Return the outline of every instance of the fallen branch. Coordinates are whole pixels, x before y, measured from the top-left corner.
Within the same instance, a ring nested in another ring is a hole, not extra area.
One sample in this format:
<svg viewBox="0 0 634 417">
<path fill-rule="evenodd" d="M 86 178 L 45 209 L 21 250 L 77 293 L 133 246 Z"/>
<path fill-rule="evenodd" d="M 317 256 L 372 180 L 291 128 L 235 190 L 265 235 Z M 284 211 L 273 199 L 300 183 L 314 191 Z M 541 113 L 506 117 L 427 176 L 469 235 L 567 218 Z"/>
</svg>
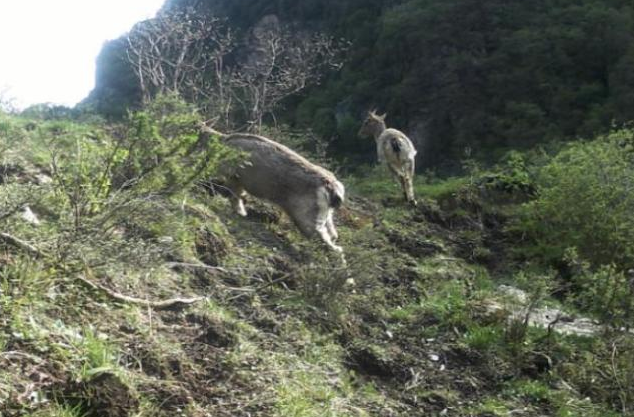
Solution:
<svg viewBox="0 0 634 417">
<path fill-rule="evenodd" d="M 78 279 L 89 287 L 95 290 L 101 291 L 111 298 L 123 302 L 158 309 L 166 309 L 186 306 L 205 300 L 207 297 L 181 298 L 176 298 L 159 301 L 146 300 L 125 295 L 112 290 L 98 283 L 92 281 L 82 276 L 78 276 Z"/>
<path fill-rule="evenodd" d="M 201 269 L 220 272 L 225 273 L 230 273 L 227 269 L 220 267 L 207 265 L 202 263 L 197 263 L 175 262 L 169 262 L 165 265 L 172 269 L 177 268 Z"/>
<path fill-rule="evenodd" d="M 0 358 L 3 359 L 9 359 L 19 357 L 25 358 L 30 360 L 36 363 L 41 363 L 45 361 L 41 358 L 37 356 L 23 352 L 17 351 L 7 351 L 5 352 L 0 352 Z"/>
<path fill-rule="evenodd" d="M 24 251 L 36 257 L 42 258 L 47 257 L 47 254 L 34 246 L 22 240 L 4 232 L 0 232 L 0 240 L 1 240 L 8 244 Z"/>
</svg>

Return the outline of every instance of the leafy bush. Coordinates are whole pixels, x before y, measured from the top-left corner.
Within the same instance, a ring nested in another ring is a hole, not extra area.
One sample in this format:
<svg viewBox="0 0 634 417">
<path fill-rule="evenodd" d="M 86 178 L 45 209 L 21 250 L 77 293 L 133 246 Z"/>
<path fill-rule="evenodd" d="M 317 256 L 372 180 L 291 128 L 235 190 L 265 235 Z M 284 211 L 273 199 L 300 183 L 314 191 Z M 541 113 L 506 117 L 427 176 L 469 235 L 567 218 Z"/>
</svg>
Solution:
<svg viewBox="0 0 634 417">
<path fill-rule="evenodd" d="M 154 191 L 168 194 L 181 191 L 191 185 L 195 179 L 209 177 L 221 160 L 227 159 L 230 153 L 214 136 L 204 141 L 200 139 L 199 126 L 201 119 L 193 107 L 187 104 L 175 96 L 161 96 L 149 104 L 145 110 L 131 114 L 126 138 L 116 145 L 123 156 L 121 161 L 115 160 L 115 175 L 120 185 L 141 182 Z"/>
<path fill-rule="evenodd" d="M 620 130 L 588 142 L 576 142 L 571 144 L 550 160 L 537 174 L 536 185 L 538 197 L 522 207 L 518 228 L 530 239 L 531 246 L 526 248 L 528 256 L 537 256 L 549 262 L 561 260 L 568 248 L 576 248 L 580 256 L 596 265 L 613 263 L 622 269 L 634 266 L 634 187 L 634 130 Z"/>
<path fill-rule="evenodd" d="M 610 406 L 622 416 L 631 416 L 634 412 L 634 339 L 628 335 L 622 335 L 616 338 L 606 337 L 593 339 L 588 351 L 575 352 L 570 361 L 565 362 L 558 366 L 557 373 L 574 386 L 582 396 L 592 398 L 594 403 L 603 403 Z M 591 415 L 585 413 L 567 414 L 568 415 Z M 611 415 L 603 412 L 600 416 Z"/>
<path fill-rule="evenodd" d="M 583 310 L 589 312 L 602 321 L 616 328 L 630 328 L 634 323 L 634 276 L 631 270 L 627 273 L 620 271 L 613 265 L 603 265 L 594 270 L 585 262 L 581 261 L 574 250 L 569 250 L 566 254 L 566 260 L 572 271 L 571 280 L 575 287 L 575 301 Z"/>
<path fill-rule="evenodd" d="M 478 181 L 484 185 L 491 188 L 513 193 L 519 192 L 529 195 L 533 194 L 535 190 L 533 180 L 526 160 L 522 153 L 516 151 L 512 151 L 507 154 L 502 163 L 494 172 L 490 173 L 482 174 Z"/>
<path fill-rule="evenodd" d="M 49 144 L 50 157 L 57 191 L 69 207 L 73 217 L 75 228 L 79 228 L 85 218 L 130 207 L 133 201 L 143 202 L 158 196 L 168 196 L 184 191 L 198 179 L 209 177 L 220 161 L 229 158 L 230 153 L 214 136 L 202 141 L 199 132 L 200 118 L 194 109 L 174 96 L 159 97 L 144 110 L 130 114 L 128 123 L 123 132 L 117 132 L 118 138 L 100 129 L 88 129 L 64 122 L 55 122 L 46 126 L 46 135 L 55 137 Z"/>
</svg>

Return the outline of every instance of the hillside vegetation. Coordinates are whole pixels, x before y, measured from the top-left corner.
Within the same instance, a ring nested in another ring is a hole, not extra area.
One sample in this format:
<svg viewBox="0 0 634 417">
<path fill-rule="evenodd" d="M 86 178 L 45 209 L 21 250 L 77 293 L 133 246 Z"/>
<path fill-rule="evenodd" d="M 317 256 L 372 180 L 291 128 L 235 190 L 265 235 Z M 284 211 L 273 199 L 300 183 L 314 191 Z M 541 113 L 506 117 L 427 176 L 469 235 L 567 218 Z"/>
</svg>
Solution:
<svg viewBox="0 0 634 417">
<path fill-rule="evenodd" d="M 181 10 L 192 6 L 197 14 L 209 13 L 226 18 L 239 45 L 247 44 L 251 32 L 265 16 L 274 15 L 300 35 L 317 31 L 350 41 L 341 71 L 328 73 L 320 85 L 288 100 L 286 107 L 276 109 L 276 116 L 296 126 L 309 127 L 329 142 L 331 153 L 369 163 L 373 150 L 372 144 L 358 139 L 355 134 L 366 110 L 375 107 L 388 113 L 388 124 L 406 130 L 422 151 L 419 156 L 421 167 L 454 166 L 467 147 L 481 160 L 496 161 L 507 149 L 528 148 L 539 143 L 594 136 L 634 118 L 632 66 L 634 62 L 634 9 L 628 0 L 539 1 L 419 0 L 305 0 L 301 1 L 235 0 L 169 0 L 164 10 Z M 108 44 L 100 56 L 96 89 L 89 101 L 107 114 L 109 106 L 117 111 L 139 99 L 134 79 L 125 63 L 126 39 L 122 38 Z"/>
<path fill-rule="evenodd" d="M 621 130 L 553 152 L 511 153 L 494 168 L 483 170 L 475 160 L 463 160 L 467 176 L 443 179 L 423 175 L 416 177 L 417 209 L 403 204 L 397 186 L 382 168 L 358 166 L 339 178 L 346 184 L 348 199 L 336 218 L 348 264 L 347 268 L 315 241 L 305 239 L 279 210 L 251 197 L 246 219 L 233 214 L 229 202 L 207 183 L 221 160 L 238 158 L 213 139 L 202 143 L 196 129 L 202 117 L 190 106 L 171 98 L 161 98 L 116 124 L 94 119 L 72 120 L 34 112 L 30 116 L 0 115 L 0 415 L 8 417 L 151 416 L 629 416 L 634 415 L 634 338 L 630 332 L 634 311 L 632 222 L 634 170 L 634 132 Z M 267 128 L 266 134 L 327 165 L 323 143 L 303 132 Z M 561 327 L 582 316 L 594 325 L 592 332 L 563 332 Z M 557 313 L 538 324 L 532 314 L 547 308 Z"/>
</svg>

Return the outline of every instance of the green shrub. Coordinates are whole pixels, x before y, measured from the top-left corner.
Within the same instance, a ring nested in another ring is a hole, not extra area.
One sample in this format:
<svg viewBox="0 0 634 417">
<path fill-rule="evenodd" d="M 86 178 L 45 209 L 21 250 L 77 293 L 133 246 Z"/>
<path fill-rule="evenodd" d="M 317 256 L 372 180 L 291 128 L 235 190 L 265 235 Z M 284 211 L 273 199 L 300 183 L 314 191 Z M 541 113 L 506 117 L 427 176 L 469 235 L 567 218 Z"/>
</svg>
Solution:
<svg viewBox="0 0 634 417">
<path fill-rule="evenodd" d="M 634 415 L 634 340 L 629 334 L 613 338 L 609 337 L 595 338 L 587 351 L 576 352 L 570 360 L 557 367 L 557 373 L 577 390 L 583 398 L 590 397 L 595 404 L 604 404 L 621 413 L 617 415 L 628 416 Z M 591 415 L 578 412 L 570 415 Z M 596 415 L 606 416 L 611 414 L 605 413 Z"/>
<path fill-rule="evenodd" d="M 590 313 L 603 322 L 617 328 L 631 328 L 634 324 L 634 278 L 631 271 L 627 273 L 620 271 L 613 265 L 602 265 L 593 270 L 587 262 L 581 261 L 574 250 L 569 250 L 566 254 L 566 261 L 572 271 L 570 278 L 574 286 L 574 300 L 581 309 Z"/>
<path fill-rule="evenodd" d="M 479 177 L 479 182 L 491 188 L 513 193 L 516 192 L 530 194 L 534 193 L 534 186 L 533 179 L 529 171 L 529 167 L 525 157 L 522 153 L 515 151 L 511 151 L 505 157 L 501 163 L 494 172 L 483 174 Z"/>
<path fill-rule="evenodd" d="M 84 225 L 86 219 L 99 215 L 111 218 L 115 211 L 131 212 L 135 203 L 144 204 L 158 196 L 170 196 L 187 190 L 197 179 L 210 177 L 221 161 L 230 157 L 231 153 L 213 136 L 202 142 L 198 127 L 201 120 L 195 110 L 176 97 L 169 96 L 158 98 L 145 109 L 131 114 L 125 129 L 112 135 L 101 129 L 84 127 L 65 122 L 51 122 L 45 126 L 43 134 L 54 139 L 47 140 L 57 193 L 72 214 L 75 230 Z"/>
<path fill-rule="evenodd" d="M 202 142 L 199 132 L 200 117 L 192 107 L 175 96 L 161 96 L 150 103 L 146 109 L 130 115 L 127 136 L 118 145 L 119 150 L 123 151 L 124 158 L 120 161 L 115 161 L 114 175 L 119 185 L 126 187 L 132 184 L 142 184 L 149 191 L 169 194 L 181 191 L 191 185 L 196 179 L 210 176 L 221 160 L 227 159 L 231 152 L 219 142 L 217 137 L 212 136 Z"/>
<path fill-rule="evenodd" d="M 523 206 L 518 226 L 519 230 L 529 239 L 530 246 L 526 248 L 528 256 L 537 256 L 549 262 L 561 260 L 567 248 L 576 247 L 581 256 L 596 265 L 613 263 L 619 267 L 634 267 L 634 191 L 634 132 L 630 130 L 621 130 L 588 142 L 576 142 L 569 145 L 539 170 L 537 177 L 537 198 Z"/>
<path fill-rule="evenodd" d="M 472 325 L 468 327 L 467 331 L 464 335 L 464 342 L 471 348 L 481 352 L 485 352 L 491 350 L 495 350 L 496 348 L 502 341 L 503 332 L 501 328 L 497 326 L 488 326 Z"/>
</svg>

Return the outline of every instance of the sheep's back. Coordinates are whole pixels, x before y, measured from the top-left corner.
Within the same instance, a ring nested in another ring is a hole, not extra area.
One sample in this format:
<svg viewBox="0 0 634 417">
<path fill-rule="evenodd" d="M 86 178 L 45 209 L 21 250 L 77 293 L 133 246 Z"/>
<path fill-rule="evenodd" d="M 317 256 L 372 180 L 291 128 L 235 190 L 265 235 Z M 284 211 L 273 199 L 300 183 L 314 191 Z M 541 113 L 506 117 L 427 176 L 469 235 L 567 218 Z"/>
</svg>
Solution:
<svg viewBox="0 0 634 417">
<path fill-rule="evenodd" d="M 396 129 L 389 128 L 382 133 L 378 139 L 380 146 L 385 154 L 385 157 L 389 160 L 395 157 L 395 161 L 405 161 L 408 159 L 414 158 L 417 152 L 411 140 L 402 132 Z M 395 140 L 399 143 L 400 152 L 396 155 L 392 150 L 391 140 Z"/>
<path fill-rule="evenodd" d="M 236 170 L 239 180 L 247 192 L 257 197 L 267 199 L 285 207 L 289 196 L 313 194 L 317 188 L 329 180 L 335 179 L 333 174 L 323 168 L 313 164 L 300 155 L 285 146 L 264 137 L 253 135 L 229 135 L 224 142 L 229 146 L 248 153 L 247 162 L 240 165 Z"/>
</svg>

